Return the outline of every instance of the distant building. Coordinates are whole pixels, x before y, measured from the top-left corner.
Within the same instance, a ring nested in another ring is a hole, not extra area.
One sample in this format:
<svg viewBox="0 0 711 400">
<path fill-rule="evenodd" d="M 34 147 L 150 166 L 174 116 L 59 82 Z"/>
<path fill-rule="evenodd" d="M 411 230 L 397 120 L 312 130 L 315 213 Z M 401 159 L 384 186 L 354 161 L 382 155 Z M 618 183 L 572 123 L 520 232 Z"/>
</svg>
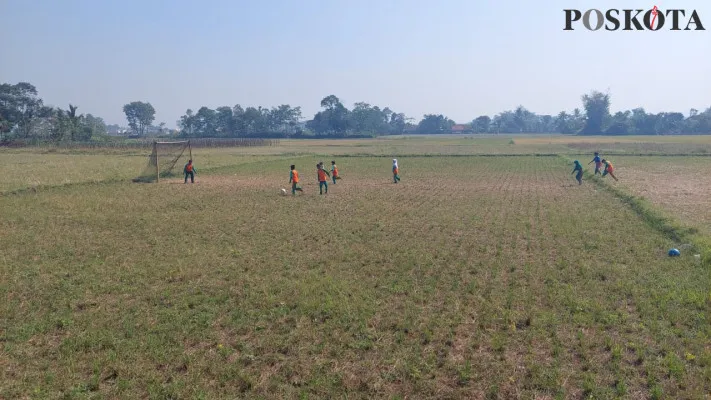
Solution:
<svg viewBox="0 0 711 400">
<path fill-rule="evenodd" d="M 107 134 L 113 136 L 126 136 L 128 133 L 128 129 L 115 124 L 109 124 L 111 125 L 107 125 Z"/>
<path fill-rule="evenodd" d="M 471 125 L 467 124 L 454 124 L 451 129 L 451 133 L 456 134 L 474 133 L 472 128 Z"/>
</svg>

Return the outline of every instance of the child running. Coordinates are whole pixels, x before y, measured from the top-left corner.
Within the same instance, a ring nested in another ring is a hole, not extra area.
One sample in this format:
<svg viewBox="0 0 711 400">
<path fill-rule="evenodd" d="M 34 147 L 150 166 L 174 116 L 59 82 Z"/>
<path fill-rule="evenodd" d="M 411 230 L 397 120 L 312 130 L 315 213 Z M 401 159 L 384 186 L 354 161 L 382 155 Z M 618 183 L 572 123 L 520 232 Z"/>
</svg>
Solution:
<svg viewBox="0 0 711 400">
<path fill-rule="evenodd" d="M 328 194 L 328 185 L 326 176 L 330 174 L 324 169 L 322 163 L 318 163 L 320 164 L 317 164 L 317 176 L 319 184 L 319 190 L 320 194 L 323 194 L 323 190 L 325 186 L 325 193 Z"/>
<path fill-rule="evenodd" d="M 397 159 L 393 159 L 393 167 L 392 167 L 394 183 L 397 184 L 400 180 L 399 173 L 399 169 Z"/>
<path fill-rule="evenodd" d="M 583 169 L 581 165 L 578 160 L 574 160 L 574 169 L 571 174 L 577 172 L 575 179 L 580 183 L 578 184 L 581 185 L 582 183 Z"/>
<path fill-rule="evenodd" d="M 604 172 L 602 174 L 603 177 L 609 174 L 612 178 L 613 177 L 617 182 L 618 180 L 614 174 L 614 168 L 611 162 L 604 159 L 602 159 L 602 162 L 605 166 Z"/>
<path fill-rule="evenodd" d="M 331 172 L 332 180 L 333 184 L 336 184 L 336 180 L 340 178 L 337 167 L 335 161 L 332 161 L 331 164 Z"/>
<path fill-rule="evenodd" d="M 596 152 L 595 151 L 593 160 L 592 160 L 587 164 L 589 165 L 594 162 L 595 164 L 595 170 L 594 175 L 601 174 L 602 161 L 600 157 L 598 152 Z"/>
<path fill-rule="evenodd" d="M 296 191 L 299 191 L 303 193 L 303 189 L 298 185 L 299 181 L 299 177 L 298 172 L 295 168 L 295 165 L 291 165 L 290 168 L 290 176 L 289 183 L 292 184 L 292 195 L 294 196 L 296 195 Z"/>
</svg>

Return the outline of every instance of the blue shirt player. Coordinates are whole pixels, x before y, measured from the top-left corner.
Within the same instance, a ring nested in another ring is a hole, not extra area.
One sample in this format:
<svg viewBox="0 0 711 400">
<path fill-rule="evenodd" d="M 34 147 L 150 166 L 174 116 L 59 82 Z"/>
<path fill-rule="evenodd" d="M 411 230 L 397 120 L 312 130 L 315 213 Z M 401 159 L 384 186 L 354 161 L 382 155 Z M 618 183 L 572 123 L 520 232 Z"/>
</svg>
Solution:
<svg viewBox="0 0 711 400">
<path fill-rule="evenodd" d="M 595 164 L 595 170 L 594 174 L 602 174 L 601 172 L 602 164 L 602 160 L 597 151 L 596 153 L 595 151 L 593 160 L 588 163 L 588 165 L 589 165 L 594 162 Z"/>
</svg>

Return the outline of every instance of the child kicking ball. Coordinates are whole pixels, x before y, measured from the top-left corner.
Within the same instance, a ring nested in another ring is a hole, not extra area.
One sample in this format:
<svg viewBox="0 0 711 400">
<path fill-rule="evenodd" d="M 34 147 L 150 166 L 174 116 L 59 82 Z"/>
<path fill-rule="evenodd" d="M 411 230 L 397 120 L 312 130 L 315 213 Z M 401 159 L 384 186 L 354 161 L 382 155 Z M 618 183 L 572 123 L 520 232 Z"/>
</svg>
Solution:
<svg viewBox="0 0 711 400">
<path fill-rule="evenodd" d="M 298 172 L 295 168 L 295 165 L 291 165 L 290 168 L 290 177 L 289 182 L 292 186 L 292 195 L 294 196 L 296 195 L 296 191 L 302 192 L 303 194 L 303 189 L 298 185 L 299 181 L 299 176 Z"/>
</svg>

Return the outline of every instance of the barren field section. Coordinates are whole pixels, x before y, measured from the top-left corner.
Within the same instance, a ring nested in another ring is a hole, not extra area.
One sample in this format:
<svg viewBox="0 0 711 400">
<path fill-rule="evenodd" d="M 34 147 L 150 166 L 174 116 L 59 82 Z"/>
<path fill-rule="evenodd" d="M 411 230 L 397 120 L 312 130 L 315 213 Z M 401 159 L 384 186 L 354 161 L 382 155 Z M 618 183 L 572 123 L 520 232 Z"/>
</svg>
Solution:
<svg viewBox="0 0 711 400">
<path fill-rule="evenodd" d="M 705 234 L 711 236 L 711 157 L 623 157 L 615 157 L 615 165 L 620 165 L 618 176 L 623 176 L 624 186 L 628 188 L 630 192 L 642 197 L 661 207 L 667 216 L 679 219 L 689 226 L 697 227 Z"/>
<path fill-rule="evenodd" d="M 506 138 L 412 139 L 345 141 L 283 141 L 279 147 L 259 149 L 202 149 L 194 152 L 198 183 L 184 185 L 181 178 L 137 185 L 127 181 L 145 167 L 146 155 L 135 153 L 88 154 L 79 151 L 41 154 L 27 150 L 0 151 L 0 166 L 6 174 L 0 186 L 0 398 L 156 398 L 163 399 L 266 398 L 540 398 L 702 399 L 711 393 L 711 287 L 708 258 L 700 263 L 686 251 L 679 259 L 666 256 L 667 249 L 681 245 L 656 230 L 604 185 L 647 198 L 658 211 L 709 234 L 710 157 L 614 156 L 620 182 L 575 182 L 565 156 L 587 164 L 592 155 L 577 155 L 576 138 Z M 336 159 L 343 178 L 320 197 L 315 179 L 315 162 Z M 306 194 L 295 198 L 277 193 L 288 186 L 288 166 L 293 163 L 299 169 Z M 393 185 L 390 169 L 394 155 L 400 162 L 402 183 Z"/>
</svg>

